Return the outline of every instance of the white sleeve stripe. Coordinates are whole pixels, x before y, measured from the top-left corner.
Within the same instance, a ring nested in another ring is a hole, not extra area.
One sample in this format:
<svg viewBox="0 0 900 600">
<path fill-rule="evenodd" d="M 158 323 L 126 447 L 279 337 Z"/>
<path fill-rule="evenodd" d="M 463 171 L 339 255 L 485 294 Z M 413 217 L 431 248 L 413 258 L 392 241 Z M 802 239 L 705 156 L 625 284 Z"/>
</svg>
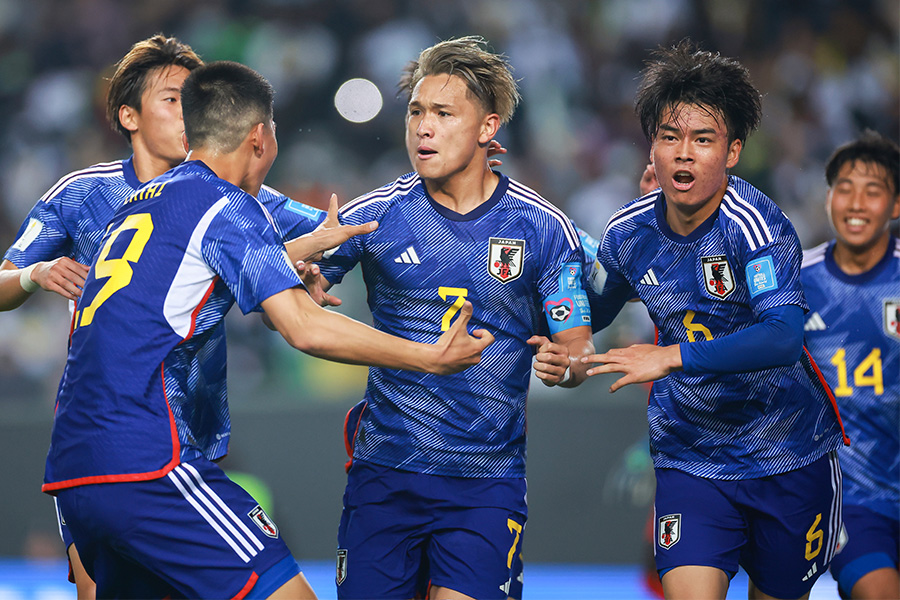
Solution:
<svg viewBox="0 0 900 600">
<path fill-rule="evenodd" d="M 753 206 L 736 195 L 733 188 L 729 188 L 721 204 L 724 213 L 736 221 L 744 220 L 746 227 L 742 226 L 746 236 L 754 235 L 755 242 L 750 242 L 751 246 L 761 247 L 773 241 L 773 237 L 761 213 Z"/>
<path fill-rule="evenodd" d="M 182 259 L 164 300 L 163 312 L 165 318 L 175 333 L 184 338 L 191 332 L 194 316 L 194 312 L 206 296 L 210 285 L 216 274 L 203 258 L 201 250 L 202 240 L 214 217 L 228 204 L 229 200 L 223 197 L 210 207 L 197 224 L 191 236 Z"/>
<path fill-rule="evenodd" d="M 821 262 L 825 259 L 825 255 L 828 244 L 827 242 L 803 252 L 803 256 L 801 268 L 805 268 Z"/>
<path fill-rule="evenodd" d="M 62 178 L 41 197 L 41 201 L 47 201 L 53 198 L 63 189 L 70 184 L 85 178 L 107 178 L 121 176 L 123 172 L 121 162 L 105 163 L 68 174 Z"/>
<path fill-rule="evenodd" d="M 581 241 L 570 219 L 557 207 L 532 190 L 510 179 L 509 181 L 508 193 L 531 205 L 539 208 L 546 212 L 563 225 L 567 240 L 572 249 L 576 249 Z"/>
<path fill-rule="evenodd" d="M 402 177 L 386 187 L 380 188 L 357 198 L 349 202 L 341 209 L 340 214 L 343 216 L 349 216 L 359 209 L 375 202 L 387 200 L 400 193 L 405 193 L 412 189 L 418 183 L 419 179 L 417 174 L 413 174 L 413 176 L 407 179 Z"/>
<path fill-rule="evenodd" d="M 621 222 L 625 221 L 654 208 L 657 197 L 657 195 L 653 195 L 640 200 L 631 205 L 618 210 L 609 219 L 605 228 L 607 230 L 617 225 Z"/>
</svg>

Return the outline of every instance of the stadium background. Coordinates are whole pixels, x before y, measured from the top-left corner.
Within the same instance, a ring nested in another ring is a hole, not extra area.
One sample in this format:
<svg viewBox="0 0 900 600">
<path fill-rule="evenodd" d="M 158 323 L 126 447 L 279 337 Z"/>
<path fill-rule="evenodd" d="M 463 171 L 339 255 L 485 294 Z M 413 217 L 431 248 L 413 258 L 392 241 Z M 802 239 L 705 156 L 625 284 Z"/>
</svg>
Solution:
<svg viewBox="0 0 900 600">
<path fill-rule="evenodd" d="M 402 0 L 146 0 L 1 0 L 0 19 L 0 246 L 7 249 L 30 206 L 62 175 L 77 168 L 130 155 L 124 140 L 107 126 L 104 115 L 105 78 L 132 43 L 159 31 L 191 43 L 204 60 L 235 59 L 261 71 L 274 84 L 280 155 L 266 183 L 301 201 L 324 208 L 330 191 L 347 201 L 410 170 L 402 138 L 404 103 L 394 95 L 400 69 L 423 48 L 448 37 L 479 33 L 510 58 L 524 98 L 515 117 L 497 138 L 510 150 L 500 170 L 540 191 L 597 238 L 612 210 L 633 197 L 649 151 L 631 107 L 638 74 L 649 50 L 691 36 L 705 48 L 741 59 L 764 95 L 762 128 L 750 138 L 735 172 L 768 193 L 794 222 L 805 248 L 831 237 L 824 213 L 824 163 L 831 150 L 868 126 L 897 138 L 900 119 L 898 39 L 900 4 L 897 0 L 461 0 L 454 2 L 414 2 Z M 272 513 L 299 559 L 331 560 L 344 480 L 343 413 L 362 395 L 365 369 L 335 365 L 300 355 L 252 317 L 229 316 L 229 383 L 235 434 L 225 468 L 255 476 L 273 497 Z M 545 389 L 535 379 L 529 406 L 529 521 L 525 560 L 541 563 L 639 564 L 645 558 L 642 535 L 654 491 L 645 434 L 646 388 L 606 393 L 611 379 L 597 379 L 572 392 Z M 64 301 L 39 293 L 21 309 L 0 315 L 0 476 L 0 556 L 61 557 L 50 500 L 39 491 L 52 418 L 53 400 L 64 360 L 68 315 Z M 348 122 L 335 108 L 334 96 L 341 83 L 361 76 L 379 87 L 384 108 L 368 123 Z M 652 331 L 640 307 L 631 307 L 616 325 L 595 340 L 598 348 L 650 339 Z M 353 279 L 336 289 L 348 314 L 369 320 L 361 280 Z"/>
</svg>

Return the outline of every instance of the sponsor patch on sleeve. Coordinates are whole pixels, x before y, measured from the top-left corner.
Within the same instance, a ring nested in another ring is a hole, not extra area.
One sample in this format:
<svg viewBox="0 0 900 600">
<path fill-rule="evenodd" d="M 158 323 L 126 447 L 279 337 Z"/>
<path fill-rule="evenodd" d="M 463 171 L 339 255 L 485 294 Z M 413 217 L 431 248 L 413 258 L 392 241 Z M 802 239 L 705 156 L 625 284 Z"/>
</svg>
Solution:
<svg viewBox="0 0 900 600">
<path fill-rule="evenodd" d="M 766 256 L 749 262 L 745 270 L 747 282 L 751 297 L 755 297 L 761 293 L 777 289 L 778 285 L 773 262 L 771 256 Z"/>
<path fill-rule="evenodd" d="M 27 227 L 20 237 L 11 248 L 16 250 L 23 251 L 36 239 L 42 230 L 43 224 L 38 220 L 30 217 Z"/>
<path fill-rule="evenodd" d="M 559 279 L 559 292 L 546 298 L 544 302 L 544 310 L 551 335 L 576 326 L 591 326 L 589 302 L 582 283 L 582 265 L 578 263 L 565 263 L 562 267 Z"/>
</svg>

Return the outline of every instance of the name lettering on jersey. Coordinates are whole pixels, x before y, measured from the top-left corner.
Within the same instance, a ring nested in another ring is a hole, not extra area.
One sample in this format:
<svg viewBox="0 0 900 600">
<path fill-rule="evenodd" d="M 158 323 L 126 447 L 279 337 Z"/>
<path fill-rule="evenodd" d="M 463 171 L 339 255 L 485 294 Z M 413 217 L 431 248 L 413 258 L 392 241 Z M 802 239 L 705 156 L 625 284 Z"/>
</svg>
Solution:
<svg viewBox="0 0 900 600">
<path fill-rule="evenodd" d="M 493 278 L 505 284 L 518 278 L 523 271 L 525 240 L 500 238 L 489 237 L 488 272 Z"/>
<path fill-rule="evenodd" d="M 657 534 L 657 544 L 664 549 L 668 549 L 675 545 L 680 540 L 681 520 L 681 513 L 663 516 L 658 519 Z"/>
<path fill-rule="evenodd" d="M 718 298 L 723 299 L 729 296 L 735 290 L 735 283 L 729 263 L 724 255 L 710 256 L 701 258 L 704 281 L 707 292 L 711 295 Z"/>
<path fill-rule="evenodd" d="M 887 334 L 896 339 L 900 340 L 900 297 L 893 299 L 885 299 L 883 304 L 884 308 L 883 312 L 884 316 L 884 329 Z"/>
<path fill-rule="evenodd" d="M 745 269 L 747 282 L 750 292 L 751 297 L 754 297 L 761 293 L 779 288 L 775 273 L 774 264 L 771 256 L 766 256 L 749 262 Z"/>
<path fill-rule="evenodd" d="M 168 184 L 167 183 L 152 184 L 144 187 L 137 191 L 127 200 L 125 204 L 128 204 L 134 201 L 145 200 L 150 198 L 154 198 L 159 196 L 164 188 Z"/>
<path fill-rule="evenodd" d="M 261 506 L 257 505 L 247 514 L 251 519 L 260 529 L 265 535 L 271 538 L 278 538 L 278 528 Z"/>
</svg>

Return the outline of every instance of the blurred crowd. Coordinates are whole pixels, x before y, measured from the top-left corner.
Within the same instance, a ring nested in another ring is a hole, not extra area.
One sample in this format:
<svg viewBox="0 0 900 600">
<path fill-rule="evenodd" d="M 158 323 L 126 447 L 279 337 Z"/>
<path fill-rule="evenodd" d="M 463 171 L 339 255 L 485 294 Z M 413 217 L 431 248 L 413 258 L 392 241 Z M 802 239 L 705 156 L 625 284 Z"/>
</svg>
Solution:
<svg viewBox="0 0 900 600">
<path fill-rule="evenodd" d="M 824 213 L 824 163 L 831 151 L 867 126 L 896 138 L 900 129 L 900 2 L 889 0 L 462 0 L 447 2 L 396 0 L 32 0 L 0 0 L 0 245 L 6 250 L 30 207 L 61 176 L 73 170 L 130 155 L 124 139 L 110 130 L 104 118 L 105 77 L 132 43 L 160 31 L 191 44 L 205 60 L 234 59 L 261 71 L 274 84 L 280 153 L 267 183 L 300 201 L 323 207 L 334 190 L 344 201 L 384 184 L 410 169 L 403 143 L 404 100 L 396 97 L 396 82 L 403 66 L 423 48 L 448 37 L 478 33 L 511 59 L 524 100 L 499 139 L 509 151 L 501 169 L 559 205 L 584 229 L 598 238 L 613 210 L 637 195 L 638 179 L 648 158 L 648 147 L 632 109 L 638 73 L 651 50 L 689 36 L 705 48 L 743 61 L 763 95 L 763 126 L 749 139 L 735 172 L 769 194 L 792 219 L 806 248 L 831 237 Z M 20 310 L 0 316 L 0 398 L 51 404 L 64 359 L 68 317 L 63 300 L 39 294 Z M 297 384 L 316 385 L 305 373 L 326 368 L 294 352 L 252 320 L 230 318 L 232 399 L 240 403 L 241 390 L 269 386 L 275 396 Z M 361 124 L 345 121 L 334 108 L 333 96 L 341 83 L 355 76 L 368 78 L 379 87 L 386 103 L 375 119 Z M 327 385 L 312 395 L 327 397 L 361 393 L 365 371 L 350 369 L 343 391 Z M 367 320 L 362 287 L 351 283 L 338 289 L 353 315 Z M 644 335 L 621 327 L 612 336 Z"/>
</svg>

